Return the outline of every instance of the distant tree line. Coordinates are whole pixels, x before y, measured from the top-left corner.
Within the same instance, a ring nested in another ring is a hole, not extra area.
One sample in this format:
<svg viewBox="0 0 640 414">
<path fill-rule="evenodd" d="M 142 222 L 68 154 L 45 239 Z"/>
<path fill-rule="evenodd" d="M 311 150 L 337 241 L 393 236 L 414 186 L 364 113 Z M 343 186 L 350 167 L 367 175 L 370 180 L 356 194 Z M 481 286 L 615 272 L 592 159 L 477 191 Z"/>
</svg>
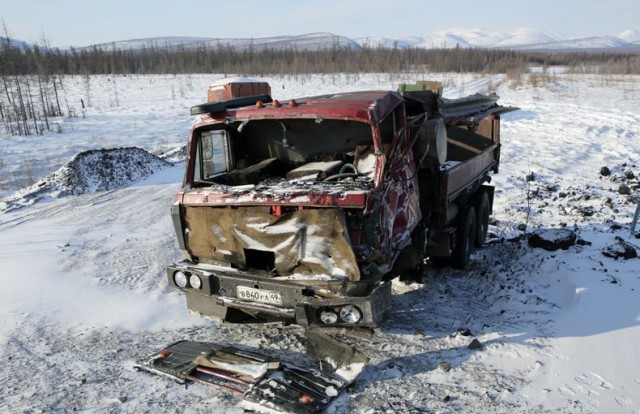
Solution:
<svg viewBox="0 0 640 414">
<path fill-rule="evenodd" d="M 470 48 L 436 49 L 408 48 L 372 48 L 352 49 L 335 47 L 325 50 L 267 49 L 238 51 L 226 45 L 193 48 L 149 46 L 134 50 L 123 50 L 115 48 L 47 49 L 36 46 L 32 48 L 20 48 L 3 41 L 4 45 L 0 50 L 0 61 L 8 63 L 2 65 L 2 74 L 19 75 L 49 73 L 75 75 L 108 74 L 171 74 L 194 73 L 228 73 L 254 75 L 270 74 L 349 73 L 402 73 L 417 70 L 425 72 L 447 72 L 506 73 L 510 70 L 521 70 L 525 72 L 531 64 L 550 66 L 562 65 L 577 69 L 588 68 L 592 71 L 607 73 L 640 73 L 640 54 L 624 53 L 565 52 L 561 53 L 521 52 L 505 50 Z"/>
<path fill-rule="evenodd" d="M 452 50 L 439 49 L 431 50 L 413 48 L 403 49 L 371 48 L 356 49 L 336 48 L 315 51 L 290 49 L 275 50 L 271 49 L 238 51 L 226 45 L 214 47 L 187 48 L 183 47 L 164 48 L 150 46 L 135 50 L 106 49 L 97 47 L 67 50 L 11 47 L 0 52 L 0 58 L 10 57 L 15 62 L 11 65 L 12 75 L 38 74 L 44 67 L 58 74 L 78 75 L 95 74 L 171 74 L 194 73 L 233 73 L 254 75 L 263 74 L 353 73 L 397 73 L 409 71 L 416 68 L 432 72 L 468 72 L 501 73 L 510 68 L 525 66 L 527 62 L 526 56 L 511 51 L 456 48 Z"/>
</svg>

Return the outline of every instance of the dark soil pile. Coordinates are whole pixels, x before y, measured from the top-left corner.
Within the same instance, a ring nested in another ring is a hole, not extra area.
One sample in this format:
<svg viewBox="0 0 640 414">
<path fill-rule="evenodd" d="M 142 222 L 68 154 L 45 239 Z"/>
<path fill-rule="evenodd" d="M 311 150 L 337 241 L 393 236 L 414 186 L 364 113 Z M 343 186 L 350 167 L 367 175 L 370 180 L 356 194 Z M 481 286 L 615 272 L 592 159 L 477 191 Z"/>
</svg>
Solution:
<svg viewBox="0 0 640 414">
<path fill-rule="evenodd" d="M 29 187 L 23 189 L 0 202 L 0 210 L 10 210 L 34 203 L 46 197 L 56 198 L 68 195 L 77 195 L 99 191 L 112 190 L 125 187 L 148 177 L 159 170 L 168 167 L 172 164 L 140 148 L 134 147 L 124 147 L 126 148 L 102 149 L 90 150 L 78 153 L 65 165 L 53 173 Z"/>
</svg>

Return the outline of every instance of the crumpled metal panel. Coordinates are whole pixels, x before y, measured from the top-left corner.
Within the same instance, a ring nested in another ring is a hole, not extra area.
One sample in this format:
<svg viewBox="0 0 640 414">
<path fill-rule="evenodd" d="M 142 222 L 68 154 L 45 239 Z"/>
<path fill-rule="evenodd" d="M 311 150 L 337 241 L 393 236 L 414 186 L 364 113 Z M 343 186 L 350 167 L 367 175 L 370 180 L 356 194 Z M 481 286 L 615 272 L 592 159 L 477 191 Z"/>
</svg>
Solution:
<svg viewBox="0 0 640 414">
<path fill-rule="evenodd" d="M 263 350 L 254 350 L 206 342 L 180 341 L 139 360 L 134 369 L 162 376 L 183 384 L 194 382 L 206 385 L 221 387 L 237 395 L 241 395 L 238 406 L 252 412 L 294 414 L 316 414 L 327 408 L 355 379 L 366 366 L 368 358 L 351 346 L 339 342 L 325 334 L 317 332 L 309 334 L 308 339 L 310 350 L 309 355 L 318 360 L 320 366 L 302 365 L 282 361 L 265 354 Z"/>
<path fill-rule="evenodd" d="M 353 281 L 360 281 L 360 272 L 349 240 L 344 218 L 344 211 L 337 209 L 306 209 L 283 213 L 279 216 L 272 215 L 269 207 L 254 207 L 233 208 L 185 207 L 186 247 L 190 254 L 199 258 L 226 262 L 244 270 L 252 264 L 247 262 L 246 249 L 274 253 L 275 276 L 295 278 L 319 277 L 345 279 Z"/>
</svg>

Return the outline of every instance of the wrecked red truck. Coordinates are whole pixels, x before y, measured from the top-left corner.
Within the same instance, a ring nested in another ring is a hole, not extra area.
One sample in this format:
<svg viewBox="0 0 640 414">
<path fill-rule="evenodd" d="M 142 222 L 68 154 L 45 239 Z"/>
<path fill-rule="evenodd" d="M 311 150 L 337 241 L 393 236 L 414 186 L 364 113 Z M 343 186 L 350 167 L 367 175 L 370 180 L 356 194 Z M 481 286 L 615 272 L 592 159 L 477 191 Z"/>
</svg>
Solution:
<svg viewBox="0 0 640 414">
<path fill-rule="evenodd" d="M 199 316 L 232 320 L 248 316 L 260 319 L 286 320 L 304 326 L 347 327 L 377 327 L 391 308 L 391 278 L 400 275 L 420 274 L 426 260 L 465 268 L 474 248 L 485 242 L 493 200 L 490 172 L 498 173 L 500 157 L 500 114 L 516 109 L 497 105 L 497 95 L 475 95 L 458 99 L 445 99 L 437 83 L 402 84 L 398 91 L 368 91 L 330 94 L 278 102 L 267 94 L 235 97 L 192 107 L 192 115 L 197 115 L 189 140 L 183 189 L 177 194 L 171 213 L 183 260 L 167 267 L 168 282 L 185 293 L 189 310 Z"/>
</svg>

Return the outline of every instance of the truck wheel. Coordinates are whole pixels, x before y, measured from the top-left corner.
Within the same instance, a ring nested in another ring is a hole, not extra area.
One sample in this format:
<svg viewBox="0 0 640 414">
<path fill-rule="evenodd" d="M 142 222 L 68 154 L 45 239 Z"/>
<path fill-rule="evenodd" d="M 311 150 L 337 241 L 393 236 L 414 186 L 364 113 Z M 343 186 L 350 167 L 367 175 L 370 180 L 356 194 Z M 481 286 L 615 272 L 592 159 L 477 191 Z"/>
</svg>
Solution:
<svg viewBox="0 0 640 414">
<path fill-rule="evenodd" d="M 487 193 L 483 191 L 479 202 L 477 206 L 476 231 L 475 243 L 475 247 L 481 247 L 484 243 L 486 239 L 488 233 L 490 210 L 490 204 L 489 197 Z"/>
<path fill-rule="evenodd" d="M 474 246 L 476 238 L 476 214 L 473 206 L 468 206 L 465 211 L 463 218 L 456 230 L 456 241 L 450 260 L 451 266 L 458 269 L 463 269 L 468 265 Z"/>
</svg>

